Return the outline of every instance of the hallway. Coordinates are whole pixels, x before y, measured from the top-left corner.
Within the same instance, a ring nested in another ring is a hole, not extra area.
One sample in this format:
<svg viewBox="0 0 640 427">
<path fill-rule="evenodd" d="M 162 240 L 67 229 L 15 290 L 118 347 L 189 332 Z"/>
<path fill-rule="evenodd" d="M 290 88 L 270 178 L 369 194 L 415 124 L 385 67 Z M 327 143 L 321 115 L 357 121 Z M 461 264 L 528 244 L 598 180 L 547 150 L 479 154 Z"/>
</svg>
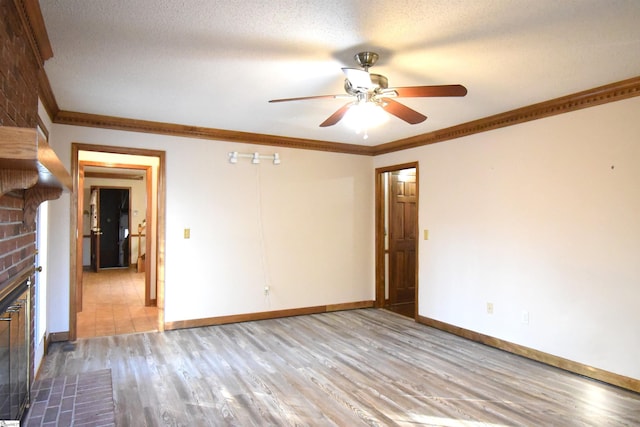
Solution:
<svg viewBox="0 0 640 427">
<path fill-rule="evenodd" d="M 157 307 L 144 307 L 145 294 L 144 273 L 137 273 L 134 268 L 124 269 L 102 270 L 98 273 L 90 272 L 83 272 L 83 311 L 77 314 L 77 339 L 142 332 L 157 331 L 158 311 Z"/>
</svg>

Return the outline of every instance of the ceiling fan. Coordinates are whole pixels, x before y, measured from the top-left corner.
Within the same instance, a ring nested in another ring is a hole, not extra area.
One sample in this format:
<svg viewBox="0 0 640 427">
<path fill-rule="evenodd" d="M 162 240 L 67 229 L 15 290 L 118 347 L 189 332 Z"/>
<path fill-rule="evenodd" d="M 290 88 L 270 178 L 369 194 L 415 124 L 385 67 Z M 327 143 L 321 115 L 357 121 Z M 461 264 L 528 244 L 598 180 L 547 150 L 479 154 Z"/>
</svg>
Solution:
<svg viewBox="0 0 640 427">
<path fill-rule="evenodd" d="M 369 68 L 375 64 L 380 56 L 376 53 L 366 51 L 355 54 L 354 59 L 363 69 L 353 68 L 341 68 L 346 77 L 344 87 L 347 94 L 333 95 L 323 95 L 269 100 L 270 103 L 329 98 L 357 98 L 343 106 L 321 123 L 319 127 L 326 127 L 334 125 L 342 119 L 352 106 L 369 103 L 381 107 L 385 111 L 401 119 L 410 124 L 417 124 L 426 120 L 426 116 L 392 99 L 399 97 L 440 97 L 463 96 L 467 95 L 467 89 L 463 86 L 458 84 L 450 85 L 421 86 L 399 87 L 388 87 L 388 80 L 384 75 L 369 73 Z"/>
</svg>

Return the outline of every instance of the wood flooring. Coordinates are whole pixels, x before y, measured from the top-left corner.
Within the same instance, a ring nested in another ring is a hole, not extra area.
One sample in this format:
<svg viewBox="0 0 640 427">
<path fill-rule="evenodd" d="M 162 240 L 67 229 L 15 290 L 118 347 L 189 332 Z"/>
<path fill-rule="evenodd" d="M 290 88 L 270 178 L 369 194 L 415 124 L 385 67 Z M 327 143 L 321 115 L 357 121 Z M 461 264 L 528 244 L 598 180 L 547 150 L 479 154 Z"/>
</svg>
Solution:
<svg viewBox="0 0 640 427">
<path fill-rule="evenodd" d="M 640 426 L 640 395 L 566 372 L 418 324 L 408 318 L 384 310 L 364 309 L 155 333 L 145 333 L 93 338 L 77 341 L 73 350 L 63 343 L 53 343 L 41 369 L 40 379 L 108 368 L 112 369 L 117 426 L 472 426 Z"/>
</svg>

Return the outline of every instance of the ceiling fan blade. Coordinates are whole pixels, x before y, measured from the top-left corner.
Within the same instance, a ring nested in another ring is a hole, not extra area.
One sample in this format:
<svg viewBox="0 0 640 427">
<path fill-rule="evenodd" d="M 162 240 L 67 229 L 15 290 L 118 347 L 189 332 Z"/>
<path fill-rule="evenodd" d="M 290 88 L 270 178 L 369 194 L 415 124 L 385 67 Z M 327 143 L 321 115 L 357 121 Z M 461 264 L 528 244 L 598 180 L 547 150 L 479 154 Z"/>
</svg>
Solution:
<svg viewBox="0 0 640 427">
<path fill-rule="evenodd" d="M 467 94 L 467 90 L 464 86 L 456 84 L 457 85 L 447 85 L 425 86 L 399 87 L 389 88 L 398 93 L 397 97 L 436 97 L 459 96 L 464 96 Z"/>
<path fill-rule="evenodd" d="M 374 85 L 368 72 L 360 69 L 352 68 L 341 68 L 347 78 L 350 82 L 353 87 L 367 88 L 368 89 L 376 87 L 376 85 Z"/>
<path fill-rule="evenodd" d="M 345 95 L 339 94 L 341 95 L 323 95 L 315 96 L 299 97 L 293 98 L 277 99 L 267 101 L 270 103 L 286 102 L 291 101 L 307 100 L 314 99 L 333 99 L 340 98 L 349 97 L 349 95 Z"/>
<path fill-rule="evenodd" d="M 410 124 L 415 124 L 420 123 L 427 119 L 427 117 L 416 111 L 406 106 L 391 99 L 385 99 L 382 108 L 389 113 L 405 121 Z"/>
<path fill-rule="evenodd" d="M 318 126 L 322 127 L 326 127 L 334 125 L 341 120 L 350 107 L 353 103 L 351 102 L 346 104 L 334 113 L 329 117 L 322 123 Z"/>
</svg>

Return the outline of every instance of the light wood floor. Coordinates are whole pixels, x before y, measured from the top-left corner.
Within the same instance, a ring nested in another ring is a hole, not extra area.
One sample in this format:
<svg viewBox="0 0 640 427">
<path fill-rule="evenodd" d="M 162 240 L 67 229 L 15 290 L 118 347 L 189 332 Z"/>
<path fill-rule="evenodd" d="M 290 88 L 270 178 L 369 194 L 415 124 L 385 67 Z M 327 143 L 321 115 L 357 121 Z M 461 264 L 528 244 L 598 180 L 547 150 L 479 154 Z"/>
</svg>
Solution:
<svg viewBox="0 0 640 427">
<path fill-rule="evenodd" d="M 93 272 L 83 272 L 83 310 L 77 314 L 77 338 L 83 338 L 152 331 L 157 330 L 157 324 L 158 312 L 157 307 L 145 307 L 145 281 L 144 273 L 137 273 L 135 269 L 104 269 L 97 273 Z"/>
<path fill-rule="evenodd" d="M 525 426 L 637 426 L 640 419 L 640 395 L 581 377 L 451 335 L 416 323 L 410 319 L 384 310 L 366 309 L 155 333 L 134 334 L 78 340 L 71 351 L 62 343 L 53 343 L 41 369 L 41 378 L 112 368 L 118 426 L 295 426 L 468 426 L 472 427 Z"/>
</svg>

